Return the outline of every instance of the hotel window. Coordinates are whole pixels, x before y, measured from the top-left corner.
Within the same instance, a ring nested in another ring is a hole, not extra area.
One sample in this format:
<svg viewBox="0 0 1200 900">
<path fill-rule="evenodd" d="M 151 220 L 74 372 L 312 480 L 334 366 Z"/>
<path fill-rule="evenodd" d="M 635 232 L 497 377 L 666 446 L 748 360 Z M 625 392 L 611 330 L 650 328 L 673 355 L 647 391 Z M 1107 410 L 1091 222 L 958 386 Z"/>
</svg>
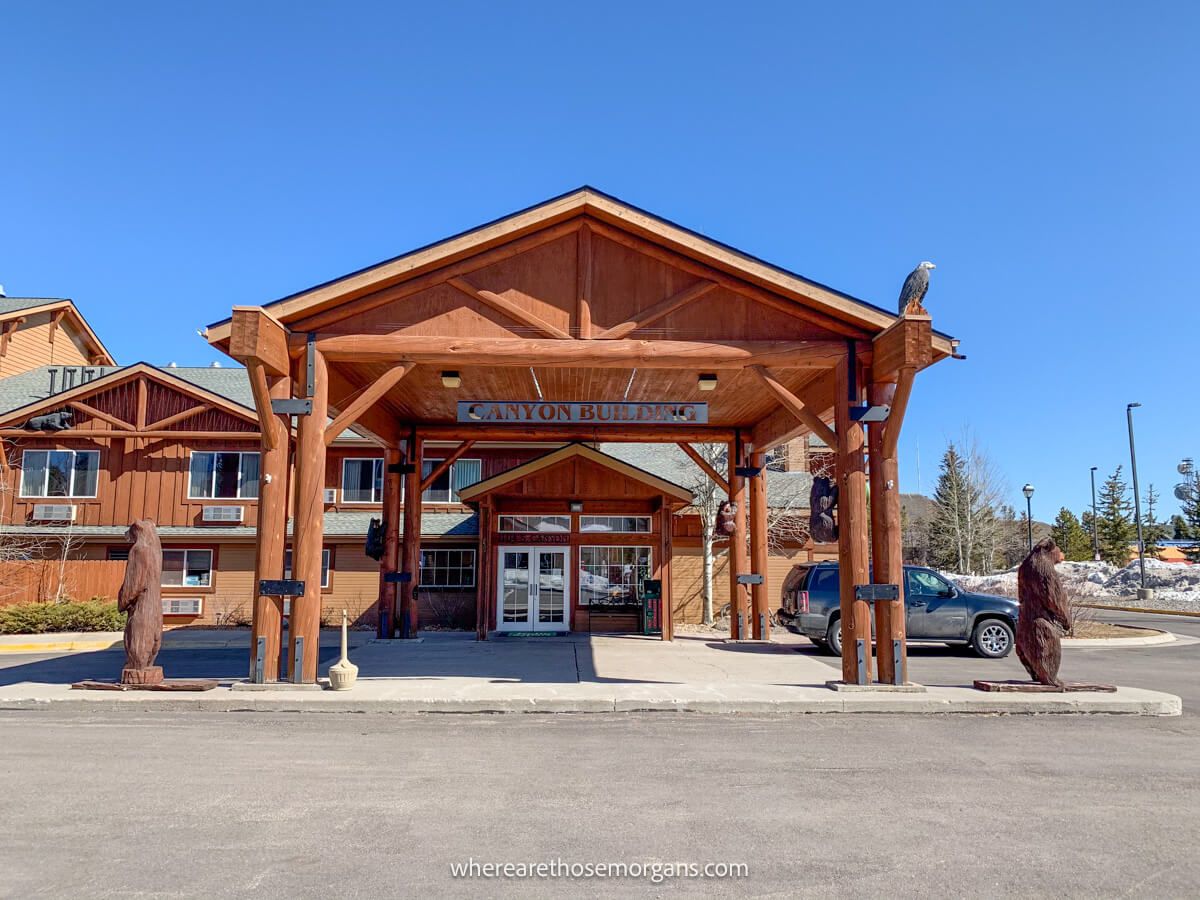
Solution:
<svg viewBox="0 0 1200 900">
<path fill-rule="evenodd" d="M 27 450 L 23 452 L 22 465 L 21 496 L 35 498 L 49 497 L 92 498 L 97 496 L 99 451 L 53 450 Z"/>
<path fill-rule="evenodd" d="M 475 584 L 476 551 L 472 549 L 423 549 L 421 553 L 420 586 L 421 590 L 436 589 L 456 589 L 473 588 Z"/>
<path fill-rule="evenodd" d="M 322 553 L 321 588 L 327 590 L 330 586 L 331 550 L 328 548 L 323 548 Z M 284 574 L 284 579 L 289 581 L 292 577 L 292 566 L 293 552 L 291 548 L 285 549 Z"/>
<path fill-rule="evenodd" d="M 253 499 L 259 496 L 259 452 L 193 452 L 190 460 L 189 499 Z"/>
<path fill-rule="evenodd" d="M 213 554 L 211 550 L 186 549 L 163 549 L 163 564 L 161 584 L 165 587 L 210 587 L 212 582 L 212 560 Z"/>
<path fill-rule="evenodd" d="M 639 534 L 651 532 L 651 517 L 647 516 L 580 516 L 580 531 L 595 533 L 635 533 Z"/>
<path fill-rule="evenodd" d="M 422 503 L 457 503 L 459 490 L 477 482 L 481 479 L 481 461 L 477 459 L 459 459 L 452 464 L 448 470 L 440 475 L 422 495 Z M 424 459 L 422 469 L 422 479 L 426 478 L 442 460 L 436 459 Z"/>
<path fill-rule="evenodd" d="M 581 605 L 619 605 L 636 603 L 641 596 L 643 583 L 652 573 L 652 556 L 650 547 L 613 546 L 582 546 L 580 550 L 580 572 L 579 601 Z"/>
<path fill-rule="evenodd" d="M 528 515 L 524 516 L 510 515 L 500 515 L 498 519 L 498 531 L 506 533 L 570 533 L 570 517 L 565 515 Z"/>
<path fill-rule="evenodd" d="M 384 460 L 380 458 L 348 458 L 343 461 L 342 476 L 342 502 L 347 503 L 377 504 L 382 502 L 384 466 Z"/>
</svg>

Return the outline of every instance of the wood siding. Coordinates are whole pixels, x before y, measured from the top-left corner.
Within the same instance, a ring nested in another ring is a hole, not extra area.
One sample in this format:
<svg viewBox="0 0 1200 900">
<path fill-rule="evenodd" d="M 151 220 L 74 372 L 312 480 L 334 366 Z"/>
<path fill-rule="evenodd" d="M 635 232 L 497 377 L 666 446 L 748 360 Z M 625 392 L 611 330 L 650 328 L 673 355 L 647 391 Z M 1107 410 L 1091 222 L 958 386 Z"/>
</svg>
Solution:
<svg viewBox="0 0 1200 900">
<path fill-rule="evenodd" d="M 56 329 L 52 324 L 54 313 L 48 311 L 30 315 L 10 332 L 6 349 L 0 360 L 0 379 L 48 365 L 84 366 L 90 365 L 92 361 L 88 354 L 88 343 L 68 317 L 64 317 Z"/>
</svg>

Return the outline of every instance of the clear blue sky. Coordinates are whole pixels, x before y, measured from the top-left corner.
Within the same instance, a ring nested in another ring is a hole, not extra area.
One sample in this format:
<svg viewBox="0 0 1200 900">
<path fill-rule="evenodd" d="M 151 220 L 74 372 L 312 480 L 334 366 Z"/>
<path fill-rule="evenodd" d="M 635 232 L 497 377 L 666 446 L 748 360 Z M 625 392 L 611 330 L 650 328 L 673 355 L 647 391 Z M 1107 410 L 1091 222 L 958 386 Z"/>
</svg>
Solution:
<svg viewBox="0 0 1200 900">
<path fill-rule="evenodd" d="M 12 295 L 72 296 L 122 362 L 205 364 L 217 357 L 195 332 L 239 304 L 260 304 L 586 183 L 851 294 L 891 308 L 904 275 L 922 258 L 939 264 L 927 302 L 938 327 L 961 338 L 968 362 L 944 362 L 920 376 L 901 447 L 903 487 L 915 490 L 918 446 L 922 489 L 929 492 L 944 443 L 969 426 L 1007 478 L 1015 505 L 1025 480 L 1036 484 L 1035 516 L 1049 519 L 1062 503 L 1080 510 L 1088 500 L 1088 466 L 1128 465 L 1124 404 L 1137 399 L 1141 476 L 1168 497 L 1179 457 L 1200 452 L 1196 407 L 1200 161 L 1200 7 L 1195 4 L 1033 3 L 724 4 L 674 3 L 540 4 L 90 3 L 11 3 L 0 8 L 5 80 L 0 95 L 0 280 Z"/>
</svg>

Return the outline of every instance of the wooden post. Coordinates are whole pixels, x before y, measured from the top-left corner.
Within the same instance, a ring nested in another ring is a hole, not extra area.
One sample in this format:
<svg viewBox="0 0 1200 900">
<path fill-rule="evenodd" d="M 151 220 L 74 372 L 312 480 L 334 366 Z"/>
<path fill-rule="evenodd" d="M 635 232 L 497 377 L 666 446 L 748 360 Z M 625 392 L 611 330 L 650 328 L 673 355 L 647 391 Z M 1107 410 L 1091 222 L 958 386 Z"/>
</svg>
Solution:
<svg viewBox="0 0 1200 900">
<path fill-rule="evenodd" d="M 750 551 L 752 572 L 762 577 L 762 582 L 751 587 L 752 633 L 755 640 L 770 640 L 770 624 L 768 563 L 767 507 L 765 453 L 755 452 L 750 455 L 750 466 L 759 469 L 758 474 L 750 479 Z"/>
<path fill-rule="evenodd" d="M 263 681 L 278 681 L 281 644 L 282 598 L 258 594 L 259 581 L 266 579 L 279 579 L 283 577 L 288 511 L 288 461 L 290 426 L 289 417 L 270 414 L 260 408 L 261 453 L 254 592 L 252 615 L 252 637 L 249 649 L 251 679 L 254 675 L 259 637 L 266 639 L 263 666 Z M 291 380 L 286 377 L 267 377 L 269 399 L 286 399 L 291 396 Z"/>
<path fill-rule="evenodd" d="M 312 402 L 311 414 L 298 417 L 294 509 L 293 578 L 305 581 L 305 594 L 291 599 L 289 659 L 295 660 L 296 639 L 303 638 L 303 660 L 300 680 L 307 684 L 316 682 L 320 629 L 325 465 L 326 447 L 324 438 L 328 415 L 328 373 L 324 356 L 317 350 L 313 358 L 312 384 L 308 385 Z M 307 357 L 302 356 L 297 362 L 298 370 L 294 379 L 297 386 L 307 385 Z"/>
<path fill-rule="evenodd" d="M 862 391 L 855 387 L 854 398 L 850 396 L 850 361 L 848 355 L 837 363 L 835 404 L 839 487 L 838 510 L 839 542 L 840 604 L 842 631 L 842 660 L 843 682 L 859 684 L 858 641 L 863 641 L 862 682 L 871 684 L 871 623 L 869 602 L 855 600 L 855 586 L 868 583 L 868 549 L 864 426 L 859 422 L 851 420 L 849 410 L 851 403 L 857 404 Z"/>
<path fill-rule="evenodd" d="M 418 631 L 417 591 L 420 573 L 421 523 L 422 503 L 421 492 L 423 449 L 423 439 L 413 432 L 407 442 L 406 462 L 409 468 L 405 475 L 405 495 L 403 509 L 402 571 L 411 577 L 400 584 L 400 637 L 407 639 L 416 638 Z"/>
<path fill-rule="evenodd" d="M 476 638 L 481 641 L 486 640 L 489 627 L 489 606 L 487 599 L 490 595 L 490 579 L 492 548 L 491 538 L 493 517 L 491 497 L 485 497 L 479 507 L 479 548 L 477 562 L 476 587 L 477 592 L 476 605 Z"/>
<path fill-rule="evenodd" d="M 659 576 L 661 583 L 662 598 L 661 615 L 662 640 L 673 641 L 673 624 L 671 571 L 673 555 L 673 528 L 674 516 L 666 497 L 663 497 L 660 511 L 661 521 Z"/>
<path fill-rule="evenodd" d="M 893 405 L 891 415 L 886 423 L 871 424 L 869 436 L 869 467 L 871 494 L 872 570 L 874 582 L 899 585 L 899 600 L 894 602 L 875 602 L 875 632 L 878 648 L 878 679 L 882 683 L 905 684 L 908 680 L 907 674 L 905 585 L 902 553 L 901 508 L 898 478 L 898 457 L 894 446 L 889 450 L 884 440 L 885 427 L 898 427 L 904 412 Z M 870 405 L 892 405 L 896 385 L 887 383 L 872 383 L 869 395 Z M 894 653 L 895 641 L 899 641 L 898 672 Z"/>
<path fill-rule="evenodd" d="M 745 479 L 736 473 L 736 468 L 742 464 L 741 442 L 735 439 L 729 446 L 728 482 L 730 487 L 729 500 L 735 509 L 735 531 L 729 538 L 728 561 L 730 588 L 731 637 L 736 640 L 745 640 L 749 633 L 746 620 L 749 614 L 749 596 L 746 586 L 739 583 L 737 576 L 748 572 L 746 541 L 747 517 Z"/>
<path fill-rule="evenodd" d="M 385 449 L 383 483 L 384 554 L 380 562 L 380 579 L 377 636 L 382 639 L 393 639 L 397 631 L 397 583 L 386 581 L 386 574 L 399 572 L 402 487 L 403 477 L 399 469 L 402 462 L 402 455 L 398 448 Z"/>
</svg>

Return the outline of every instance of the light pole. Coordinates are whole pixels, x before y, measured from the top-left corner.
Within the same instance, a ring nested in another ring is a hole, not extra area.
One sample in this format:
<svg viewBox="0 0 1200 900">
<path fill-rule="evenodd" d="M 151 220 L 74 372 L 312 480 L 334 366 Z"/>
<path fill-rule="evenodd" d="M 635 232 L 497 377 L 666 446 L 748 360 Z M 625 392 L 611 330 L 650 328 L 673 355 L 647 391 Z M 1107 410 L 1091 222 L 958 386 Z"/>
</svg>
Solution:
<svg viewBox="0 0 1200 900">
<path fill-rule="evenodd" d="M 1131 457 L 1131 470 L 1133 482 L 1135 505 L 1135 518 L 1137 530 L 1139 563 L 1140 571 L 1140 587 L 1138 591 L 1138 598 L 1144 600 L 1149 598 L 1149 592 L 1146 587 L 1143 532 L 1140 505 L 1139 486 L 1137 472 L 1133 420 L 1133 409 L 1141 406 L 1140 402 L 1127 403 L 1127 420 Z"/>
<path fill-rule="evenodd" d="M 1098 527 L 1096 498 L 1095 477 L 1098 467 L 1092 466 L 1090 470 L 1091 474 L 1091 489 L 1092 501 L 1093 523 L 1092 521 L 1093 538 L 1094 560 L 1100 561 L 1100 554 L 1098 540 Z"/>
<path fill-rule="evenodd" d="M 1032 521 L 1031 508 L 1031 499 L 1035 490 L 1032 484 L 1026 483 L 1023 488 L 1022 491 L 1027 501 L 1027 520 L 1028 546 L 1029 552 L 1032 552 L 1033 546 Z"/>
</svg>

